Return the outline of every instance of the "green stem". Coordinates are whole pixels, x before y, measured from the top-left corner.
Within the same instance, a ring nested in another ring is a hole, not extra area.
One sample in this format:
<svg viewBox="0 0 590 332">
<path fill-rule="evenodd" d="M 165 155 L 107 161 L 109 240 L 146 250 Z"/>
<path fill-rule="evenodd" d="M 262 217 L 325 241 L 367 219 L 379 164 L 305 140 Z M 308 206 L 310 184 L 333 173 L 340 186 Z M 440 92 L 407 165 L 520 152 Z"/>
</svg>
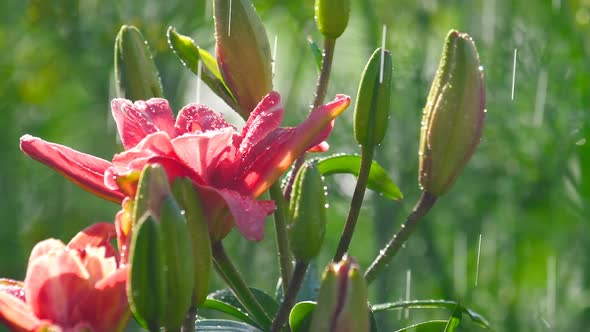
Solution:
<svg viewBox="0 0 590 332">
<path fill-rule="evenodd" d="M 236 297 L 250 315 L 263 327 L 268 327 L 271 323 L 271 318 L 261 305 L 257 300 L 241 276 L 239 272 L 233 264 L 225 251 L 221 241 L 219 241 L 212 244 L 212 254 L 215 262 L 215 266 L 221 276 L 232 290 Z"/>
<path fill-rule="evenodd" d="M 370 148 L 361 147 L 361 164 L 357 181 L 351 202 L 349 213 L 341 236 L 340 241 L 333 259 L 334 262 L 339 262 L 348 250 L 355 228 L 362 205 L 364 196 L 366 189 L 374 152 L 374 146 L 368 147 Z"/>
<path fill-rule="evenodd" d="M 326 38 L 324 41 L 324 49 L 322 59 L 322 66 L 320 71 L 320 75 L 317 82 L 316 87 L 316 92 L 314 98 L 312 111 L 313 110 L 322 105 L 324 101 L 327 91 L 332 66 L 335 47 L 336 39 L 330 38 Z"/>
<path fill-rule="evenodd" d="M 287 321 L 290 312 L 294 305 L 296 301 L 297 295 L 305 276 L 308 266 L 308 262 L 297 261 L 293 274 L 292 282 L 291 283 L 283 298 L 283 301 L 271 326 L 270 331 L 272 332 L 276 332 L 280 331 Z"/>
<path fill-rule="evenodd" d="M 333 61 L 336 39 L 330 38 L 326 38 L 324 41 L 324 48 L 322 56 L 322 64 L 316 87 L 314 98 L 312 105 L 312 111 L 323 104 L 328 88 Z M 305 152 L 295 161 L 293 169 L 287 182 L 284 194 L 285 198 L 289 199 L 295 176 L 300 167 L 302 166 L 305 159 Z"/>
<path fill-rule="evenodd" d="M 389 242 L 376 258 L 367 270 L 364 277 L 369 285 L 377 276 L 390 262 L 395 255 L 413 232 L 421 219 L 423 217 L 427 214 L 436 202 L 437 198 L 428 192 L 424 190 L 414 208 L 397 234 L 394 235 Z"/>
<path fill-rule="evenodd" d="M 286 294 L 288 288 L 290 283 L 290 279 L 293 268 L 291 256 L 289 251 L 289 247 L 287 233 L 287 224 L 285 212 L 286 212 L 285 201 L 279 183 L 275 183 L 269 188 L 271 199 L 275 201 L 276 209 L 274 213 L 276 238 L 282 284 L 283 294 Z"/>
<path fill-rule="evenodd" d="M 197 309 L 195 305 L 191 305 L 191 306 L 185 316 L 185 319 L 183 323 L 181 331 L 184 332 L 194 332 L 195 330 L 195 325 L 196 319 Z"/>
</svg>

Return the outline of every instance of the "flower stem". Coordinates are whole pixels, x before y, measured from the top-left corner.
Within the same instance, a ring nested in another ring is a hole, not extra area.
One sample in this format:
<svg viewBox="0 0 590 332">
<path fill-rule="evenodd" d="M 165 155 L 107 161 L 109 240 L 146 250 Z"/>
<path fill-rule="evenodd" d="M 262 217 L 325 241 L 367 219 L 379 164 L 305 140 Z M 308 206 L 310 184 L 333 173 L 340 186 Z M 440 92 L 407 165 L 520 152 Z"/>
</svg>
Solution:
<svg viewBox="0 0 590 332">
<path fill-rule="evenodd" d="M 435 203 L 438 198 L 426 191 L 423 191 L 419 199 L 414 208 L 407 218 L 405 223 L 401 227 L 397 234 L 394 235 L 389 242 L 376 258 L 367 270 L 364 277 L 369 285 L 388 264 L 413 232 L 421 219 L 423 217 L 428 213 Z"/>
<path fill-rule="evenodd" d="M 257 300 L 241 276 L 239 272 L 233 264 L 225 251 L 221 241 L 218 241 L 212 244 L 212 253 L 217 271 L 232 290 L 239 301 L 250 315 L 263 327 L 268 327 L 271 323 L 271 318 L 261 305 Z"/>
<path fill-rule="evenodd" d="M 276 207 L 274 214 L 275 224 L 276 240 L 279 259 L 280 271 L 282 283 L 283 294 L 286 293 L 290 283 L 291 274 L 293 269 L 292 260 L 290 255 L 286 225 L 287 222 L 285 213 L 286 211 L 285 202 L 279 183 L 274 183 L 270 188 L 270 197 L 275 201 Z"/>
<path fill-rule="evenodd" d="M 289 314 L 294 305 L 296 301 L 297 295 L 305 276 L 308 266 L 308 262 L 297 261 L 290 284 L 286 292 L 280 307 L 270 329 L 271 332 L 276 332 L 280 331 L 285 324 L 289 316 Z"/>
<path fill-rule="evenodd" d="M 324 49 L 322 57 L 322 64 L 319 77 L 316 86 L 316 92 L 314 98 L 312 111 L 313 110 L 322 105 L 324 101 L 327 91 L 332 66 L 335 47 L 336 39 L 330 38 L 326 38 L 324 41 Z"/>
<path fill-rule="evenodd" d="M 323 104 L 328 88 L 333 61 L 336 39 L 332 38 L 325 38 L 324 43 L 324 49 L 322 55 L 322 63 L 319 76 L 316 85 L 316 89 L 312 105 L 312 111 Z M 286 199 L 290 199 L 291 190 L 294 182 L 295 176 L 300 167 L 302 166 L 305 159 L 305 152 L 295 161 L 293 169 L 287 182 L 287 186 L 285 187 L 284 196 Z"/>
<path fill-rule="evenodd" d="M 357 181 L 351 202 L 349 213 L 341 236 L 340 241 L 333 259 L 334 262 L 339 262 L 348 250 L 355 228 L 362 205 L 364 196 L 366 189 L 374 152 L 374 146 L 367 148 L 363 146 L 361 149 L 361 163 Z"/>
<path fill-rule="evenodd" d="M 181 331 L 184 332 L 194 332 L 195 330 L 195 326 L 197 310 L 196 306 L 193 303 L 189 309 L 186 314 L 185 317 Z"/>
</svg>

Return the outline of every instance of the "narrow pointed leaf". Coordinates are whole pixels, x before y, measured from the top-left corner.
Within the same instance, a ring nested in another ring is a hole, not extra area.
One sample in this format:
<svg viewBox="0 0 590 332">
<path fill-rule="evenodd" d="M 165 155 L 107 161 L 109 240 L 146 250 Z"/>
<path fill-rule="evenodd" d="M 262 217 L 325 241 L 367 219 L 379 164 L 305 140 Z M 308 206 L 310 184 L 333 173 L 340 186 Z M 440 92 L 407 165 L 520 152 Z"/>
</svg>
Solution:
<svg viewBox="0 0 590 332">
<path fill-rule="evenodd" d="M 309 37 L 308 39 L 308 43 L 313 54 L 317 69 L 319 71 L 321 70 L 322 60 L 322 51 L 318 45 L 314 42 L 314 40 Z"/>
<path fill-rule="evenodd" d="M 251 325 L 257 325 L 255 321 L 245 312 L 244 312 L 242 308 L 236 307 L 226 302 L 219 300 L 210 298 L 205 300 L 203 304 L 199 307 L 202 308 L 217 311 L 225 314 Z"/>
<path fill-rule="evenodd" d="M 449 319 L 445 328 L 444 332 L 455 332 L 457 327 L 460 325 L 462 318 L 462 313 L 461 309 L 458 305 L 457 308 L 453 311 L 452 315 Z"/>
<path fill-rule="evenodd" d="M 198 47 L 190 37 L 179 34 L 174 27 L 169 27 L 167 34 L 170 47 L 179 58 L 182 64 L 197 75 L 199 74 L 198 65 L 200 60 L 202 63 L 200 79 L 208 85 L 210 89 L 235 110 L 238 106 L 234 98 L 224 82 L 218 67 L 216 61 L 212 55 L 206 51 Z"/>
<path fill-rule="evenodd" d="M 396 332 L 436 332 L 440 331 L 446 327 L 447 321 L 445 320 L 433 320 L 419 323 L 411 325 L 395 331 Z"/>
<path fill-rule="evenodd" d="M 229 320 L 217 319 L 206 319 L 197 321 L 195 329 L 196 332 L 220 331 L 229 332 L 262 332 L 261 330 L 253 326 L 243 323 Z"/>
<path fill-rule="evenodd" d="M 275 299 L 270 295 L 259 289 L 255 288 L 250 288 L 254 296 L 269 315 L 274 316 L 278 309 L 279 305 Z M 210 294 L 209 293 L 208 299 L 214 299 L 225 303 L 239 309 L 243 312 L 247 312 L 246 311 L 230 289 L 223 289 Z"/>
<path fill-rule="evenodd" d="M 309 331 L 312 315 L 314 310 L 316 306 L 316 302 L 310 301 L 304 301 L 296 304 L 291 311 L 289 318 L 289 323 L 292 332 L 305 332 Z"/>
<path fill-rule="evenodd" d="M 333 174 L 351 174 L 358 176 L 361 163 L 361 157 L 354 155 L 336 155 L 319 160 L 317 164 L 319 171 L 325 176 Z M 374 160 L 372 163 L 368 181 L 368 188 L 381 194 L 393 200 L 398 200 L 403 199 L 403 195 L 397 186 L 388 176 L 385 170 Z"/>
<path fill-rule="evenodd" d="M 463 306 L 459 303 L 455 301 L 445 300 L 415 300 L 413 301 L 402 301 L 378 304 L 371 306 L 371 310 L 376 313 L 381 311 L 392 310 L 399 310 L 407 308 L 428 309 L 442 309 L 459 310 L 470 318 L 475 323 L 484 328 L 490 328 L 490 325 L 486 318 L 480 314 L 470 309 Z"/>
</svg>

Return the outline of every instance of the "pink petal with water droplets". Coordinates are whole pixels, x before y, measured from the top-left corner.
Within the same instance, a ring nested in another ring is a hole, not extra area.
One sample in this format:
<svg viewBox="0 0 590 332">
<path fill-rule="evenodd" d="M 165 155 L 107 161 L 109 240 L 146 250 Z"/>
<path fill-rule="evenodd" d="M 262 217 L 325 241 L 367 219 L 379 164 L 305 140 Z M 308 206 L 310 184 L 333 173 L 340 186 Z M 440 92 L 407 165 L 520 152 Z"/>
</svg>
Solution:
<svg viewBox="0 0 590 332">
<path fill-rule="evenodd" d="M 159 98 L 153 98 L 146 101 L 137 101 L 133 104 L 131 101 L 124 99 L 114 99 L 111 103 L 112 113 L 116 123 L 123 145 L 126 150 L 134 147 L 148 135 L 160 131 L 168 133 L 171 137 L 175 137 L 174 118 L 167 100 Z"/>
<path fill-rule="evenodd" d="M 87 246 L 100 247 L 109 247 L 114 250 L 110 244 L 110 240 L 116 237 L 116 231 L 114 223 L 104 222 L 100 222 L 92 225 L 79 232 L 68 244 L 68 248 L 73 249 L 84 250 Z M 107 252 L 107 257 L 111 256 Z"/>
<path fill-rule="evenodd" d="M 111 189 L 107 188 L 104 183 L 104 173 L 112 164 L 107 161 L 94 156 L 82 153 L 65 146 L 48 142 L 30 135 L 24 135 L 20 141 L 20 147 L 22 151 L 34 159 L 48 166 L 63 175 L 68 179 L 84 189 L 105 199 L 118 203 L 122 201 L 124 195 L 115 188 Z"/>
<path fill-rule="evenodd" d="M 273 183 L 279 178 L 298 156 L 314 145 L 324 140 L 329 132 L 327 128 L 333 120 L 347 108 L 350 103 L 350 97 L 342 95 L 337 95 L 335 100 L 314 110 L 303 123 L 294 128 L 279 128 L 271 133 L 252 149 L 240 167 L 243 171 L 238 178 L 243 179 L 242 185 L 246 186 L 255 198 L 260 195 Z"/>
<path fill-rule="evenodd" d="M 284 112 L 280 100 L 280 95 L 274 91 L 265 96 L 250 115 L 242 131 L 239 152 L 243 154 L 263 139 L 271 132 L 280 126 L 282 121 Z"/>
<path fill-rule="evenodd" d="M 217 190 L 227 205 L 234 219 L 234 223 L 242 235 L 250 240 L 258 241 L 262 240 L 264 233 L 265 218 L 275 210 L 275 206 L 274 201 L 270 201 L 256 200 L 250 197 L 241 195 L 237 192 L 232 190 L 223 190 Z"/>
<path fill-rule="evenodd" d="M 184 107 L 178 114 L 175 126 L 177 137 L 186 133 L 193 133 L 199 131 L 204 132 L 214 130 L 219 130 L 227 128 L 233 128 L 221 115 L 204 105 L 191 104 Z"/>
<path fill-rule="evenodd" d="M 24 302 L 25 301 L 24 288 L 24 283 L 20 281 L 12 280 L 13 279 L 0 278 L 0 293 L 6 293 L 11 295 L 15 297 Z"/>
</svg>

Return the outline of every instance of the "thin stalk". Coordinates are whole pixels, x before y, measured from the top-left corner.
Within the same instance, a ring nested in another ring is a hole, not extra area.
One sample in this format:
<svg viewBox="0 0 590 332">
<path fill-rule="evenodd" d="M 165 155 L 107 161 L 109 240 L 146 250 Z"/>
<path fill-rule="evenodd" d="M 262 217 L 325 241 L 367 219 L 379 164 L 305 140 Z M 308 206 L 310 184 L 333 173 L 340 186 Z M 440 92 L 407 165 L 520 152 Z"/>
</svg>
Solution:
<svg viewBox="0 0 590 332">
<path fill-rule="evenodd" d="M 427 214 L 436 202 L 437 198 L 428 192 L 424 190 L 414 208 L 405 221 L 398 233 L 393 236 L 389 242 L 376 258 L 367 270 L 364 277 L 369 285 L 377 276 L 390 262 L 395 255 L 413 232 L 421 219 Z"/>
<path fill-rule="evenodd" d="M 333 260 L 335 262 L 339 262 L 348 250 L 355 228 L 362 205 L 364 196 L 366 189 L 374 152 L 374 146 L 367 148 L 363 146 L 361 149 L 361 164 L 357 181 L 351 202 L 350 208 L 340 240 L 335 254 Z"/>
<path fill-rule="evenodd" d="M 287 292 L 290 282 L 291 275 L 293 270 L 292 259 L 289 250 L 287 231 L 286 210 L 284 197 L 279 184 L 275 182 L 270 188 L 270 197 L 275 201 L 276 207 L 274 214 L 275 224 L 276 240 L 279 259 L 280 271 L 282 281 L 283 295 Z"/>
<path fill-rule="evenodd" d="M 243 279 L 241 275 L 234 265 L 225 251 L 221 241 L 219 241 L 212 244 L 212 253 L 216 267 L 220 275 L 226 282 L 233 292 L 236 297 L 246 310 L 261 326 L 266 327 L 271 325 L 271 318 L 261 305 L 257 300 Z"/>
<path fill-rule="evenodd" d="M 312 111 L 323 104 L 328 88 L 333 61 L 336 39 L 330 38 L 326 38 L 324 41 L 324 49 L 322 55 L 322 64 L 315 91 L 314 98 L 312 105 Z M 305 152 L 295 161 L 294 166 L 286 185 L 284 193 L 285 198 L 289 199 L 295 176 L 300 167 L 302 166 L 305 159 Z"/>
<path fill-rule="evenodd" d="M 197 310 L 196 306 L 193 304 L 186 313 L 184 322 L 183 323 L 181 331 L 184 332 L 194 332 L 195 330 L 195 326 Z"/>
<path fill-rule="evenodd" d="M 271 332 L 276 332 L 280 331 L 287 321 L 290 312 L 296 302 L 297 294 L 300 288 L 303 281 L 309 264 L 307 262 L 297 261 L 293 274 L 292 280 L 286 292 L 280 307 L 270 329 Z"/>
</svg>

